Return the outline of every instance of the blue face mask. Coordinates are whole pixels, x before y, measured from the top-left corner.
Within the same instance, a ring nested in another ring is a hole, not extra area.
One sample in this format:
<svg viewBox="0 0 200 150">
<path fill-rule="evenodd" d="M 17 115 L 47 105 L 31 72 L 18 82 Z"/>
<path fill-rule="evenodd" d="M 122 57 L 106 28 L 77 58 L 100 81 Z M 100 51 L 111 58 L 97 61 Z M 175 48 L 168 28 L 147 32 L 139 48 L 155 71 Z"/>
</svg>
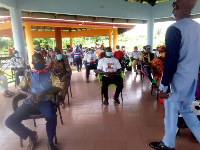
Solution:
<svg viewBox="0 0 200 150">
<path fill-rule="evenodd" d="M 63 57 L 63 55 L 61 54 L 57 54 L 56 56 L 57 60 L 61 60 Z"/>
<path fill-rule="evenodd" d="M 19 57 L 19 53 L 13 54 L 15 55 L 15 57 Z"/>
<path fill-rule="evenodd" d="M 109 57 L 113 56 L 112 55 L 112 52 L 106 52 L 106 56 Z"/>
<path fill-rule="evenodd" d="M 43 61 L 44 62 L 34 63 L 33 64 L 35 69 L 37 70 L 41 70 L 45 68 L 45 62 Z"/>
<path fill-rule="evenodd" d="M 90 51 L 87 53 L 91 54 L 94 52 Z"/>
</svg>

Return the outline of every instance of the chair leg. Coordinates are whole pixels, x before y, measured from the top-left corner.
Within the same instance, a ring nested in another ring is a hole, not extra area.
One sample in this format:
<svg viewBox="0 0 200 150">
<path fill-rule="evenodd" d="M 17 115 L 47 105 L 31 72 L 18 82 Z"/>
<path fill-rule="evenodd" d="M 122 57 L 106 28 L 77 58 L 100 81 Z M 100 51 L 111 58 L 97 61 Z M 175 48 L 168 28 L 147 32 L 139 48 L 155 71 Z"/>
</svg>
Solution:
<svg viewBox="0 0 200 150">
<path fill-rule="evenodd" d="M 70 106 L 69 96 L 69 92 L 67 95 L 68 97 L 68 105 Z"/>
<path fill-rule="evenodd" d="M 56 132 L 55 130 L 55 144 L 58 144 Z"/>
<path fill-rule="evenodd" d="M 34 123 L 34 127 L 36 127 L 36 123 L 35 119 L 33 119 Z"/>
<path fill-rule="evenodd" d="M 122 92 L 121 90 L 121 94 L 122 104 L 123 102 L 123 97 Z"/>
<path fill-rule="evenodd" d="M 63 121 L 60 109 L 59 105 L 57 108 L 58 109 L 61 122 L 62 126 L 63 125 Z"/>
<path fill-rule="evenodd" d="M 159 85 L 157 88 L 157 100 L 158 102 L 159 94 Z"/>
<path fill-rule="evenodd" d="M 72 99 L 72 93 L 71 86 L 70 84 L 70 89 L 71 97 Z"/>
<path fill-rule="evenodd" d="M 102 103 L 103 105 L 103 100 L 104 96 L 103 98 L 102 86 L 101 88 L 101 94 Z"/>
<path fill-rule="evenodd" d="M 20 147 L 23 147 L 23 141 L 21 137 L 20 138 Z"/>
<path fill-rule="evenodd" d="M 151 86 L 151 97 L 153 94 L 153 83 Z"/>
</svg>

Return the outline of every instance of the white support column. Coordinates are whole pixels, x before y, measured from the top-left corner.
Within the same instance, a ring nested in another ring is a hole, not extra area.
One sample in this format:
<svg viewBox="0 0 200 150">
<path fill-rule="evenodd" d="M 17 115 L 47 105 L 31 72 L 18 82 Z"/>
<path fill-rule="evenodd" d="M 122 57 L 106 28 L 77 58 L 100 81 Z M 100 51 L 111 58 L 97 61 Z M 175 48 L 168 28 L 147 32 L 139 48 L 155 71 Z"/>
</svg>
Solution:
<svg viewBox="0 0 200 150">
<path fill-rule="evenodd" d="M 11 19 L 12 29 L 14 41 L 14 46 L 17 51 L 18 51 L 20 56 L 26 58 L 25 44 L 24 37 L 23 27 L 22 23 L 21 10 L 20 10 L 17 8 L 12 8 L 11 10 L 10 8 L 10 13 Z"/>
<path fill-rule="evenodd" d="M 150 45 L 151 47 L 151 52 L 153 49 L 153 44 L 154 30 L 154 19 L 148 19 L 147 22 L 147 45 Z"/>
</svg>

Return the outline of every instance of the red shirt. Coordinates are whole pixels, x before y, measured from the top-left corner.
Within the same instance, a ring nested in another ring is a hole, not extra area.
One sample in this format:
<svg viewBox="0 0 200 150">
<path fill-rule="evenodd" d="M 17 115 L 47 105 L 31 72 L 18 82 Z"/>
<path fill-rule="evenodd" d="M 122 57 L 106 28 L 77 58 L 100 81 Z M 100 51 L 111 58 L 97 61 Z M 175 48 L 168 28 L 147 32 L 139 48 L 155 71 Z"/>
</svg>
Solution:
<svg viewBox="0 0 200 150">
<path fill-rule="evenodd" d="M 113 57 L 116 57 L 118 59 L 122 57 L 123 57 L 124 53 L 121 51 L 115 51 L 113 55 L 115 56 Z"/>
</svg>

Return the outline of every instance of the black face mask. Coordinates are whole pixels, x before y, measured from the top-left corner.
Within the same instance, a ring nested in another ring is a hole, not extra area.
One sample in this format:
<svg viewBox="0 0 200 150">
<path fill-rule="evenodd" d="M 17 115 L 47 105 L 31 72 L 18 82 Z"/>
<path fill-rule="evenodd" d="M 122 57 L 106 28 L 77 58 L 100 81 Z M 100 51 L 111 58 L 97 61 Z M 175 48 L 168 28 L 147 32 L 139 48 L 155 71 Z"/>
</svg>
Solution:
<svg viewBox="0 0 200 150">
<path fill-rule="evenodd" d="M 33 64 L 35 69 L 37 70 L 41 70 L 45 68 L 45 62 L 43 61 L 44 62 L 34 63 Z"/>
</svg>

